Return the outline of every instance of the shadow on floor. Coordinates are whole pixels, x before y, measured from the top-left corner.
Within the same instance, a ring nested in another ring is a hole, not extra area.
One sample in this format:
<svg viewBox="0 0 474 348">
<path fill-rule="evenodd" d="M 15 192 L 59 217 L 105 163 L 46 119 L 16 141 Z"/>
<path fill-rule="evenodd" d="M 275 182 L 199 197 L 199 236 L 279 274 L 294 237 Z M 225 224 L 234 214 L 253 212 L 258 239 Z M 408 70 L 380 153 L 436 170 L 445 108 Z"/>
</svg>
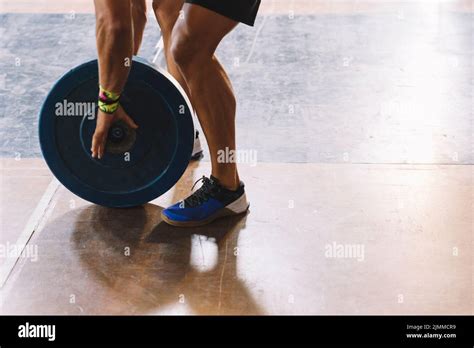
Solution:
<svg viewBox="0 0 474 348">
<path fill-rule="evenodd" d="M 161 221 L 160 214 L 162 208 L 149 204 L 143 207 L 130 209 L 112 209 L 96 206 L 88 206 L 78 216 L 72 237 L 78 256 L 89 275 L 93 276 L 113 299 L 114 306 L 122 306 L 122 308 L 111 308 L 113 313 L 154 313 L 165 305 L 186 306 L 188 312 L 199 314 L 263 314 L 237 275 L 237 256 L 235 255 L 240 231 L 245 229 L 246 216 L 234 217 L 219 220 L 208 226 L 189 229 L 172 227 Z M 205 258 L 205 254 L 201 244 L 203 237 L 206 242 L 213 241 L 217 246 L 217 260 L 210 269 L 203 271 L 191 265 L 191 254 L 193 247 Z M 107 304 L 103 310 L 108 313 Z"/>
</svg>

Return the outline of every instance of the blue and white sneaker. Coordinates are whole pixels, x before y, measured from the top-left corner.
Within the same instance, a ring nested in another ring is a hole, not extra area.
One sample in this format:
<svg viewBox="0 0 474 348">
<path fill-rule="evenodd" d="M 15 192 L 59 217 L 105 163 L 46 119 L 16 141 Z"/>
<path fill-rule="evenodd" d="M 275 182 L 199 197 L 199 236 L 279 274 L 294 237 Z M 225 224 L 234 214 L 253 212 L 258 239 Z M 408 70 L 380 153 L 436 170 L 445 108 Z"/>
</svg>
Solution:
<svg viewBox="0 0 474 348">
<path fill-rule="evenodd" d="M 196 182 L 193 187 L 200 181 L 204 184 L 190 196 L 184 200 L 162 211 L 161 216 L 164 221 L 173 226 L 186 227 L 194 227 L 208 224 L 218 218 L 245 213 L 249 209 L 249 204 L 246 198 L 243 182 L 240 182 L 239 188 L 235 191 L 228 190 L 220 185 L 217 179 L 212 176 L 208 178 L 204 176 Z"/>
</svg>

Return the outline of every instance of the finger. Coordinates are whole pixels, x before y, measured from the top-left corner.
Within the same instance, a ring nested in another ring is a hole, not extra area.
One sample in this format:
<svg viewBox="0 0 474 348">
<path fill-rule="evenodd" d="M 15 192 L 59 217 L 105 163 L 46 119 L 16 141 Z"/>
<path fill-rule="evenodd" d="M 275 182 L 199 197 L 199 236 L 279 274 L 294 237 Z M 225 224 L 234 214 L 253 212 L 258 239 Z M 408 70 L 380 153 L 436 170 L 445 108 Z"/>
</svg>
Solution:
<svg viewBox="0 0 474 348">
<path fill-rule="evenodd" d="M 105 146 L 105 141 L 102 141 L 99 147 L 99 159 L 102 159 L 104 154 Z"/>
<path fill-rule="evenodd" d="M 101 145 L 98 145 L 96 150 L 97 154 L 97 158 L 100 160 L 102 158 L 101 153 Z"/>
<path fill-rule="evenodd" d="M 106 136 L 105 135 L 101 135 L 97 144 L 98 155 L 99 159 L 102 159 L 104 154 L 105 144 L 106 140 Z"/>
<path fill-rule="evenodd" d="M 97 150 L 98 152 L 98 158 L 99 160 L 102 159 L 101 149 L 101 145 L 99 145 Z"/>
<path fill-rule="evenodd" d="M 92 138 L 92 147 L 91 145 L 92 156 L 93 158 L 97 158 L 99 154 L 99 148 L 103 138 L 103 133 L 100 131 L 98 131 L 96 130 Z"/>
<path fill-rule="evenodd" d="M 92 157 L 95 158 L 97 157 L 97 140 L 96 136 L 93 136 L 92 141 L 91 151 L 92 153 Z"/>
</svg>

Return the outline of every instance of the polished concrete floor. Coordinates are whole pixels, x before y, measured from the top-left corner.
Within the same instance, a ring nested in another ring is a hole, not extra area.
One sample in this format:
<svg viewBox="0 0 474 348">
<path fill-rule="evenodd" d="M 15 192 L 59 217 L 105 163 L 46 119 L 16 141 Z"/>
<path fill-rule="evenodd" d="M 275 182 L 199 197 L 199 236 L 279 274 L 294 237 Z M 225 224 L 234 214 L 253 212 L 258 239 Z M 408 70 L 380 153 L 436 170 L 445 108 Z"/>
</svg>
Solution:
<svg viewBox="0 0 474 348">
<path fill-rule="evenodd" d="M 186 196 L 193 181 L 209 171 L 208 163 L 194 163 L 172 191 L 142 208 L 124 210 L 103 208 L 84 202 L 62 188 L 56 192 L 29 243 L 38 251 L 20 259 L 2 290 L 3 313 L 66 314 L 266 314 L 464 313 L 471 313 L 472 272 L 472 166 L 399 165 L 275 164 L 262 164 L 242 167 L 242 176 L 246 178 L 251 208 L 247 216 L 219 221 L 207 227 L 185 230 L 168 226 L 160 220 L 159 214 L 163 207 Z M 338 245 L 358 246 L 351 253 L 337 253 Z"/>
<path fill-rule="evenodd" d="M 219 221 L 209 226 L 188 230 L 169 227 L 160 220 L 160 210 L 187 195 L 194 181 L 211 170 L 208 160 L 192 164 L 173 190 L 142 208 L 119 210 L 95 206 L 74 196 L 54 180 L 40 156 L 36 132 L 36 115 L 46 92 L 63 71 L 94 55 L 93 18 L 89 1 L 3 1 L 0 7 L 0 127 L 0 313 L 11 314 L 473 314 L 474 180 L 472 49 L 473 45 L 472 1 L 265 1 L 255 29 L 241 26 L 223 42 L 219 55 L 230 73 L 239 99 L 238 140 L 239 148 L 254 152 L 258 161 L 239 165 L 252 206 L 246 216 Z M 150 19 L 142 54 L 151 58 L 157 37 L 156 26 Z M 27 91 L 32 103 L 20 102 Z M 24 255 L 14 252 L 25 243 Z"/>
</svg>

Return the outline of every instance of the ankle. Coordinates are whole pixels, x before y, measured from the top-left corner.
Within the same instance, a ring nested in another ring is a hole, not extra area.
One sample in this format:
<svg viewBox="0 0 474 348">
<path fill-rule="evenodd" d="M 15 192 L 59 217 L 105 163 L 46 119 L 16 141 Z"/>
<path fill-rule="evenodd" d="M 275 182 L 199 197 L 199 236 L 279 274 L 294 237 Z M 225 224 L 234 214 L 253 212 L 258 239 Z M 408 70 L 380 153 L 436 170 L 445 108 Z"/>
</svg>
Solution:
<svg viewBox="0 0 474 348">
<path fill-rule="evenodd" d="M 235 191 L 239 188 L 240 184 L 240 180 L 234 176 L 233 177 L 225 176 L 220 175 L 222 176 L 212 174 L 212 178 L 213 177 L 218 180 L 219 185 L 230 191 Z"/>
</svg>

